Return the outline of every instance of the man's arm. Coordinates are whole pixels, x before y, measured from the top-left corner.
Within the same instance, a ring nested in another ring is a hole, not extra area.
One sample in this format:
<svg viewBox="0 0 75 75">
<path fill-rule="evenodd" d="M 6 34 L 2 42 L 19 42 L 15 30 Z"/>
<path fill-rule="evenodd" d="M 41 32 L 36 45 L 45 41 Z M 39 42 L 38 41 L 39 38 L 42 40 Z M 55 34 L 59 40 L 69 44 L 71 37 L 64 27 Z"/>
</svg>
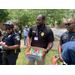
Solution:
<svg viewBox="0 0 75 75">
<path fill-rule="evenodd" d="M 24 30 L 29 31 L 27 29 Z"/>
<path fill-rule="evenodd" d="M 27 36 L 27 48 L 29 48 L 30 47 L 31 37 Z"/>
<path fill-rule="evenodd" d="M 62 52 L 62 47 L 61 49 L 62 43 L 59 43 L 58 48 L 58 53 L 61 54 Z"/>
<path fill-rule="evenodd" d="M 2 41 L 3 36 L 1 30 L 0 32 L 0 37 Z"/>
<path fill-rule="evenodd" d="M 49 42 L 51 43 L 48 43 L 48 45 L 46 49 L 47 49 L 47 54 L 52 47 L 53 45 L 53 42 Z"/>
<path fill-rule="evenodd" d="M 6 45 L 2 45 L 3 47 L 3 49 L 8 49 L 8 47 L 11 47 L 9 49 L 12 50 L 20 48 L 20 45 L 16 45 L 10 46 Z"/>
<path fill-rule="evenodd" d="M 3 38 L 3 34 L 1 37 L 1 41 Z"/>
<path fill-rule="evenodd" d="M 52 48 L 53 44 L 53 42 L 49 42 L 51 43 L 48 43 L 48 45 L 46 49 L 46 51 L 44 51 L 43 55 L 43 59 L 45 57 L 46 53 L 48 53 L 51 48 Z"/>
</svg>

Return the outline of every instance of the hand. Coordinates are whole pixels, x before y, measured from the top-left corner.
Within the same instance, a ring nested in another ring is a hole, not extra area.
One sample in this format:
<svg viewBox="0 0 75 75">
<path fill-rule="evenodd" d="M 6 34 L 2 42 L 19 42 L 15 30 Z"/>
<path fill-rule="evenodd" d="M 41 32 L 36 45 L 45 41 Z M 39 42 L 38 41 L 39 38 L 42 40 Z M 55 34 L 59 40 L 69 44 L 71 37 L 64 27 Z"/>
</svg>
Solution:
<svg viewBox="0 0 75 75">
<path fill-rule="evenodd" d="M 27 45 L 27 48 L 30 48 L 30 45 Z"/>
<path fill-rule="evenodd" d="M 47 52 L 47 50 L 44 50 L 43 53 L 42 58 L 44 58 Z"/>
<path fill-rule="evenodd" d="M 60 53 L 60 61 L 63 62 L 61 55 Z"/>
<path fill-rule="evenodd" d="M 55 65 L 59 58 L 58 56 L 56 59 L 55 54 L 51 59 L 52 64 Z"/>
<path fill-rule="evenodd" d="M 4 49 L 8 49 L 8 46 L 6 45 L 2 45 L 3 50 Z"/>
</svg>

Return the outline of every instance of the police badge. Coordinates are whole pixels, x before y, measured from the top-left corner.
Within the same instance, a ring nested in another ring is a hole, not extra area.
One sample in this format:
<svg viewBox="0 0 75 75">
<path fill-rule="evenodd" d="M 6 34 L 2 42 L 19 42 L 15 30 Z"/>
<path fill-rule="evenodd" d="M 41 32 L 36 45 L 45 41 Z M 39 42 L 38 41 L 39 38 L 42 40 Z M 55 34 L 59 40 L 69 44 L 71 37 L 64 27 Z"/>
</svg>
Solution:
<svg viewBox="0 0 75 75">
<path fill-rule="evenodd" d="M 43 33 L 42 31 L 41 36 L 44 36 L 44 32 Z"/>
</svg>

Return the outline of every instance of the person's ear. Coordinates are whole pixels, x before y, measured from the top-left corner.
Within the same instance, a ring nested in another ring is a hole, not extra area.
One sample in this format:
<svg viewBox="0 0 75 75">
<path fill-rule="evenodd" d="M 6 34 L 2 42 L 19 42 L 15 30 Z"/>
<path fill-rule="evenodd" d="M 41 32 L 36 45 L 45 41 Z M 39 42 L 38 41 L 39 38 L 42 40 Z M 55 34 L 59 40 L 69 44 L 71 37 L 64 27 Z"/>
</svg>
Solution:
<svg viewBox="0 0 75 75">
<path fill-rule="evenodd" d="M 45 20 L 42 21 L 45 23 Z"/>
</svg>

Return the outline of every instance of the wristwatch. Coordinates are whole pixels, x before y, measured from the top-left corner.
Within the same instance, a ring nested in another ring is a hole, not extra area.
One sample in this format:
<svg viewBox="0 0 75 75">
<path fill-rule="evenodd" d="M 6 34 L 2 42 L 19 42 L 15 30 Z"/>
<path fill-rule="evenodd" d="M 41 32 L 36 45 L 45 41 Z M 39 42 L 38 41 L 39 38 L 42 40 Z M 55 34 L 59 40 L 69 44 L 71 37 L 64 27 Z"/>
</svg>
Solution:
<svg viewBox="0 0 75 75">
<path fill-rule="evenodd" d="M 8 51 L 10 48 L 10 46 L 8 46 Z"/>
<path fill-rule="evenodd" d="M 49 50 L 47 49 L 46 48 L 47 52 L 46 52 L 47 54 Z"/>
</svg>

